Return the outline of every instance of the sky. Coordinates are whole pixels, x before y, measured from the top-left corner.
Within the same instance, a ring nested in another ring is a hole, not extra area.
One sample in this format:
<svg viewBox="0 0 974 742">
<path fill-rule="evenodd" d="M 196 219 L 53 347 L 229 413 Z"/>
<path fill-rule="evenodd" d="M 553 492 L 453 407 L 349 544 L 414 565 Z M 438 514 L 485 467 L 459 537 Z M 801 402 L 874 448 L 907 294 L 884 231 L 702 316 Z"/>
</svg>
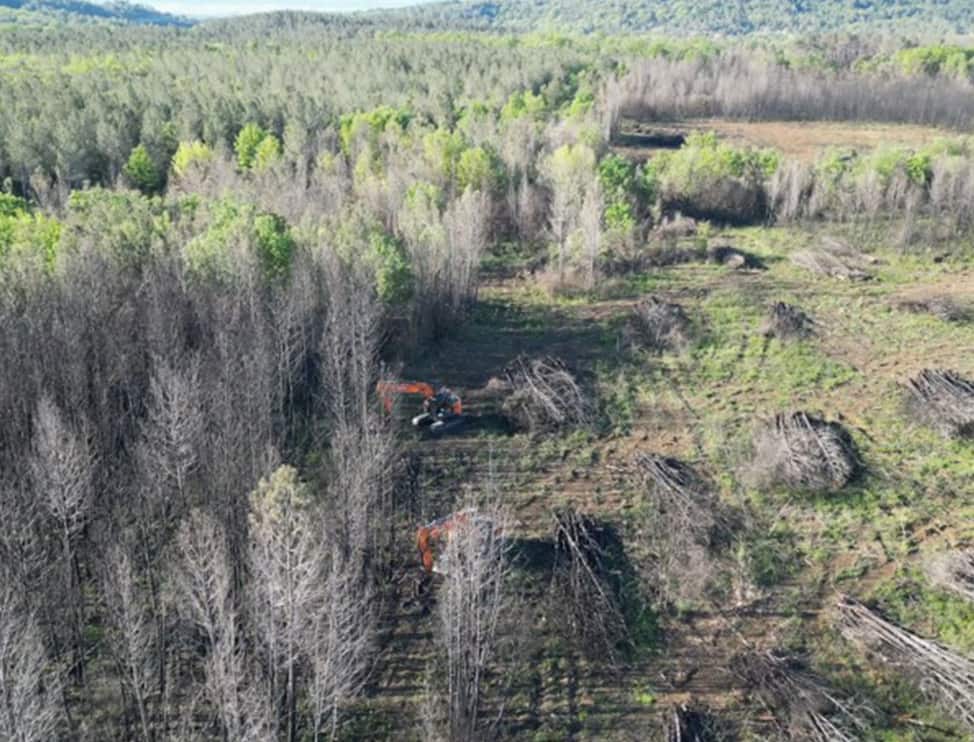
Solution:
<svg viewBox="0 0 974 742">
<path fill-rule="evenodd" d="M 164 12 L 197 17 L 204 17 L 264 12 L 285 9 L 327 12 L 345 12 L 375 8 L 384 8 L 401 7 L 417 4 L 420 0 L 137 0 L 139 2 Z"/>
</svg>

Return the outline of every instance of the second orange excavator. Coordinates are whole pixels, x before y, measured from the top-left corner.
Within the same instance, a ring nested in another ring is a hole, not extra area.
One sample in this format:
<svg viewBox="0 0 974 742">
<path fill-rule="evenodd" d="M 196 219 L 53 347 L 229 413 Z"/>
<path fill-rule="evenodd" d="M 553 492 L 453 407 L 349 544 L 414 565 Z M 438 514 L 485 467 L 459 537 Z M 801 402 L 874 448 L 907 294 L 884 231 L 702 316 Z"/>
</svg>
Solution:
<svg viewBox="0 0 974 742">
<path fill-rule="evenodd" d="M 394 396 L 402 394 L 414 394 L 423 396 L 423 412 L 410 420 L 415 428 L 427 429 L 430 434 L 436 436 L 461 428 L 466 421 L 460 397 L 445 387 L 434 390 L 433 386 L 425 382 L 399 382 L 379 381 L 376 391 L 386 411 L 392 413 L 394 405 Z"/>
</svg>

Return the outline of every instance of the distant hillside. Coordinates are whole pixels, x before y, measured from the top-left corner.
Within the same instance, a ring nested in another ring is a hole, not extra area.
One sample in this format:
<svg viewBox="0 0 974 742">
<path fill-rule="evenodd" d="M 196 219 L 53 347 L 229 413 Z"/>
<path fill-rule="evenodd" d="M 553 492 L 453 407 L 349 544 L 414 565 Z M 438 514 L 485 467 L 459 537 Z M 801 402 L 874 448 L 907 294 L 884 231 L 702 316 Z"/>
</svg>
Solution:
<svg viewBox="0 0 974 742">
<path fill-rule="evenodd" d="M 115 2 L 100 4 L 78 0 L 0 0 L 0 7 L 23 12 L 28 20 L 33 15 L 66 17 L 70 19 L 115 21 L 132 24 L 145 24 L 169 26 L 189 26 L 194 24 L 189 19 L 161 12 L 149 7 L 125 2 Z"/>
<path fill-rule="evenodd" d="M 679 35 L 702 34 L 739 35 L 758 32 L 791 32 L 814 33 L 846 30 L 885 29 L 899 32 L 968 33 L 974 31 L 974 2 L 970 0 L 496 0 L 486 1 L 461 0 L 377 13 L 390 20 L 426 28 L 459 28 L 507 31 L 564 30 L 587 33 L 659 32 Z"/>
</svg>

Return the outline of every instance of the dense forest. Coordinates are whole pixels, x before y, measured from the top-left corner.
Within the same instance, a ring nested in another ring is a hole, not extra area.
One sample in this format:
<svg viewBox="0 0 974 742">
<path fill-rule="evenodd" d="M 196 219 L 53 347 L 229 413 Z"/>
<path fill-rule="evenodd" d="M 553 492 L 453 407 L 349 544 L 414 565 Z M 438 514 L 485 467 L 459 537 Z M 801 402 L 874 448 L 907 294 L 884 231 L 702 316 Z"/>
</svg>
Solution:
<svg viewBox="0 0 974 742">
<path fill-rule="evenodd" d="M 871 313 L 882 282 L 865 281 L 887 265 L 886 284 L 927 269 L 967 271 L 974 226 L 974 48 L 860 35 L 738 41 L 421 30 L 429 24 L 519 31 L 545 21 L 582 31 L 657 28 L 686 32 L 821 29 L 908 17 L 933 29 L 964 30 L 971 8 L 960 4 L 803 5 L 693 8 L 684 2 L 598 10 L 569 4 L 462 5 L 344 18 L 287 12 L 180 27 L 8 23 L 0 35 L 0 739 L 20 740 L 627 739 L 966 740 L 974 727 L 970 553 L 949 553 L 902 589 L 856 583 L 874 564 L 829 552 L 860 506 L 888 539 L 935 528 L 925 504 L 910 511 L 913 480 L 865 461 L 898 457 L 906 444 L 876 444 L 883 431 L 803 413 L 773 415 L 748 449 L 727 418 L 702 419 L 698 388 L 719 413 L 734 382 L 779 384 L 743 406 L 779 404 L 783 395 L 845 391 L 860 372 L 808 348 L 821 325 L 779 301 L 756 342 L 726 335 L 738 315 L 725 283 L 765 271 L 808 303 L 827 290 L 802 284 L 798 268 L 864 293 L 837 303 Z M 957 515 L 955 544 L 968 544 L 974 384 L 939 371 L 914 379 L 912 414 L 929 434 L 903 458 L 930 482 L 930 501 Z M 928 126 L 937 136 L 916 146 L 832 147 L 808 161 L 695 131 L 639 159 L 625 155 L 635 122 L 664 128 L 699 118 Z M 419 437 L 407 399 L 384 406 L 376 385 L 431 371 L 441 383 L 469 383 L 473 431 L 455 441 Z M 684 622 L 706 614 L 725 644 L 741 638 L 730 605 L 756 620 L 742 649 L 711 675 L 726 707 L 697 708 L 691 671 L 666 667 Z M 845 236 L 820 248 L 754 255 L 719 235 L 833 233 Z M 417 553 L 416 526 L 456 512 L 463 516 L 436 556 L 444 574 L 427 574 Z M 970 348 L 965 305 L 919 306 L 950 318 L 938 352 Z M 581 329 L 565 318 L 589 302 L 602 312 Z M 675 289 L 671 269 L 717 284 Z M 916 347 L 924 328 L 907 323 L 897 349 Z M 615 291 L 639 294 L 623 318 Z M 686 443 L 679 451 L 647 449 L 647 440 Z M 832 625 L 811 624 L 823 607 L 827 590 Z M 605 501 L 614 488 L 635 499 L 624 506 Z M 693 301 L 723 313 L 699 320 Z M 867 330 L 889 321 L 886 303 Z M 684 305 L 645 292 L 670 290 Z M 774 653 L 757 643 L 784 636 Z"/>
<path fill-rule="evenodd" d="M 398 18 L 430 29 L 457 28 L 522 32 L 542 29 L 588 33 L 639 33 L 656 32 L 676 35 L 711 34 L 726 36 L 766 32 L 819 33 L 834 31 L 865 30 L 916 33 L 970 33 L 974 19 L 970 4 L 961 0 L 872 0 L 864 2 L 837 0 L 796 1 L 792 0 L 747 0 L 740 2 L 669 0 L 642 0 L 638 2 L 582 0 L 498 0 L 490 2 L 465 0 L 431 4 L 390 12 Z"/>
<path fill-rule="evenodd" d="M 122 2 L 103 4 L 73 0 L 3 0 L 0 4 L 0 23 L 6 22 L 29 23 L 61 22 L 106 21 L 128 24 L 172 25 L 185 27 L 192 24 L 189 20 L 155 10 L 148 6 Z"/>
</svg>

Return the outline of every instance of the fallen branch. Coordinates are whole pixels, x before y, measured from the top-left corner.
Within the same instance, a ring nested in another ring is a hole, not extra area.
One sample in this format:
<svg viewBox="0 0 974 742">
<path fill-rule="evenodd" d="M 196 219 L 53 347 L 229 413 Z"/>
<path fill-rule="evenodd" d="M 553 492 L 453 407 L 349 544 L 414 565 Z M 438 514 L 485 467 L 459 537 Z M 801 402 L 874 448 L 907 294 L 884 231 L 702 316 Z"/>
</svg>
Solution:
<svg viewBox="0 0 974 742">
<path fill-rule="evenodd" d="M 789 736 L 814 742 L 854 742 L 859 738 L 855 731 L 867 728 L 864 719 L 860 718 L 865 708 L 858 709 L 837 697 L 826 682 L 808 669 L 804 662 L 795 657 L 779 655 L 772 651 L 737 656 L 734 661 L 734 671 L 756 690 L 761 699 L 773 714 L 787 725 Z"/>
<path fill-rule="evenodd" d="M 835 492 L 850 483 L 860 469 L 859 457 L 851 437 L 841 425 L 801 412 L 780 414 L 759 432 L 755 441 L 753 466 L 760 483 L 766 485 L 781 485 L 813 491 Z"/>
<path fill-rule="evenodd" d="M 909 405 L 914 415 L 922 422 L 934 428 L 947 437 L 974 437 L 974 382 L 967 379 L 951 371 L 926 369 L 915 379 L 908 381 L 908 389 L 910 396 Z"/>
<path fill-rule="evenodd" d="M 840 596 L 837 603 L 837 624 L 840 632 L 847 640 L 862 647 L 914 680 L 925 696 L 942 707 L 953 719 L 961 723 L 969 730 L 974 731 L 974 662 L 937 643 L 920 637 L 886 620 L 863 604 L 848 596 Z"/>
<path fill-rule="evenodd" d="M 550 430 L 569 425 L 585 426 L 592 421 L 593 405 L 574 376 L 563 362 L 552 357 L 529 359 L 520 357 L 504 370 L 512 392 L 504 402 L 504 412 L 519 426 L 530 431 Z"/>
<path fill-rule="evenodd" d="M 634 344 L 657 351 L 673 351 L 682 349 L 689 343 L 691 334 L 691 322 L 684 309 L 678 304 L 666 302 L 654 296 L 650 296 L 635 306 L 629 327 L 629 333 Z"/>
</svg>

